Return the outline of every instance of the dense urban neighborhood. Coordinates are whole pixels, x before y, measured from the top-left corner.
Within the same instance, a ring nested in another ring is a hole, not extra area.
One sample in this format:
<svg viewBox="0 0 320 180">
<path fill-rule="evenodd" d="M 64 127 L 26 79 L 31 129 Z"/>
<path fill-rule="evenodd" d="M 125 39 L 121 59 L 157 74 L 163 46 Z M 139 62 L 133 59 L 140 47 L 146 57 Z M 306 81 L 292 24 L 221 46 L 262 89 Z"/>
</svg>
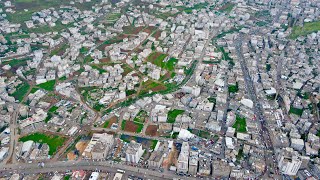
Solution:
<svg viewBox="0 0 320 180">
<path fill-rule="evenodd" d="M 320 0 L 74 0 L 70 1 L 48 0 L 0 0 L 0 180 L 77 180 L 176 179 L 279 179 L 293 180 L 320 179 L 320 18 Z"/>
</svg>

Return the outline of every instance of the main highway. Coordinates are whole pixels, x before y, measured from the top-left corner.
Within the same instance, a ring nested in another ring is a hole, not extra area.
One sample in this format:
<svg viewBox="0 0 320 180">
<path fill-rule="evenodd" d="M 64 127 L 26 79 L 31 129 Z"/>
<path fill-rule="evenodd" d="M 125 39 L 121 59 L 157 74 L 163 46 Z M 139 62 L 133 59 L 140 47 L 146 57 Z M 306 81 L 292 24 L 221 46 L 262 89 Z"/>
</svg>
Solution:
<svg viewBox="0 0 320 180">
<path fill-rule="evenodd" d="M 48 162 L 44 164 L 44 167 L 38 167 L 38 163 L 34 163 L 28 164 L 29 163 L 14 164 L 0 165 L 0 176 L 9 176 L 14 173 L 28 174 L 51 173 L 59 172 L 62 173 L 68 172 L 74 170 L 79 170 L 98 171 L 115 173 L 119 169 L 124 170 L 126 175 L 132 175 L 138 177 L 150 179 L 167 179 L 182 178 L 174 173 L 164 173 L 147 169 L 140 168 L 123 164 L 117 164 L 110 161 L 93 161 L 82 160 L 78 161 L 65 161 L 67 162 L 62 161 Z M 183 177 L 183 179 L 196 179 L 191 177 Z"/>
<path fill-rule="evenodd" d="M 254 84 L 249 73 L 248 67 L 243 55 L 242 47 L 242 43 L 244 40 L 243 34 L 240 33 L 236 40 L 235 39 L 236 54 L 240 63 L 241 68 L 243 73 L 246 89 L 247 92 L 253 102 L 254 106 L 254 111 L 256 116 L 259 123 L 257 123 L 259 126 L 259 132 L 261 136 L 262 141 L 264 144 L 267 150 L 266 149 L 265 151 L 264 156 L 266 163 L 265 173 L 269 174 L 268 170 L 270 170 L 266 167 L 271 167 L 272 169 L 276 171 L 277 169 L 276 163 L 274 156 L 274 150 L 269 133 L 268 129 L 267 129 L 265 120 L 260 102 L 257 97 L 254 87 Z M 269 151 L 268 150 L 271 150 L 271 152 Z"/>
</svg>

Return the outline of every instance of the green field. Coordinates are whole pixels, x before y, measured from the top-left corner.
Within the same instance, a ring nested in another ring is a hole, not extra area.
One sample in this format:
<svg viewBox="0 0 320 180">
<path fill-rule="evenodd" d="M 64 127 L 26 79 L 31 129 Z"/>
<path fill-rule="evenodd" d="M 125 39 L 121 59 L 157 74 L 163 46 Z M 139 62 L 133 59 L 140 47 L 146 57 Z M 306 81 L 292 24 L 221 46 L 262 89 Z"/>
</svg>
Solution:
<svg viewBox="0 0 320 180">
<path fill-rule="evenodd" d="M 51 120 L 52 116 L 52 113 L 48 112 L 50 113 L 47 113 L 47 116 L 45 120 L 43 121 L 46 123 L 47 123 Z"/>
<path fill-rule="evenodd" d="M 147 81 L 142 83 L 142 90 L 141 90 L 139 95 L 144 95 L 148 94 L 151 89 L 154 92 L 159 92 L 159 91 L 167 89 L 166 86 L 165 86 L 161 83 L 155 82 L 151 80 L 149 80 Z"/>
<path fill-rule="evenodd" d="M 146 111 L 142 110 L 140 110 L 140 111 L 134 119 L 134 122 L 144 123 L 147 117 L 148 117 L 148 113 Z"/>
<path fill-rule="evenodd" d="M 167 121 L 169 123 L 174 123 L 176 119 L 177 116 L 184 113 L 186 111 L 182 110 L 174 109 L 175 110 L 171 110 L 168 112 L 168 116 Z"/>
<path fill-rule="evenodd" d="M 222 51 L 222 56 L 224 60 L 233 60 L 229 55 L 229 53 L 225 51 L 223 47 L 218 47 L 218 49 L 221 53 Z"/>
<path fill-rule="evenodd" d="M 227 3 L 219 9 L 219 12 L 229 14 L 232 10 L 235 5 L 236 4 L 231 3 Z"/>
<path fill-rule="evenodd" d="M 311 33 L 315 32 L 320 31 L 320 21 L 317 21 L 313 22 L 309 22 L 304 24 L 303 27 L 298 26 L 294 26 L 292 29 L 292 33 L 290 34 L 289 38 L 294 39 L 295 39 L 300 36 L 305 36 Z"/>
<path fill-rule="evenodd" d="M 205 3 L 200 3 L 196 4 L 192 7 L 179 6 L 175 8 L 179 9 L 177 10 L 183 11 L 188 14 L 192 13 L 193 10 L 199 10 L 205 8 L 209 5 L 206 1 Z"/>
<path fill-rule="evenodd" d="M 34 93 L 38 90 L 40 89 L 36 87 L 33 87 L 30 92 L 30 93 Z"/>
<path fill-rule="evenodd" d="M 155 17 L 163 19 L 168 19 L 169 17 L 173 17 L 178 16 L 176 15 L 180 13 L 179 12 L 177 13 L 172 14 L 171 12 L 165 12 L 163 13 L 155 14 Z"/>
<path fill-rule="evenodd" d="M 198 129 L 188 129 L 190 132 L 202 138 L 209 139 L 211 136 L 210 132 Z"/>
<path fill-rule="evenodd" d="M 291 114 L 297 114 L 295 115 L 301 116 L 303 113 L 303 109 L 301 109 L 295 108 L 291 106 L 289 112 Z"/>
<path fill-rule="evenodd" d="M 213 41 L 217 41 L 216 40 L 221 38 L 227 35 L 228 34 L 230 34 L 238 32 L 242 29 L 242 27 L 238 27 L 236 28 L 231 28 L 230 30 L 224 31 L 216 36 L 216 37 L 213 38 Z"/>
<path fill-rule="evenodd" d="M 26 58 L 27 59 L 13 59 L 9 61 L 4 61 L 3 64 L 6 65 L 10 65 L 12 69 L 13 68 L 18 68 L 18 67 L 27 65 L 27 60 L 30 60 Z"/>
<path fill-rule="evenodd" d="M 61 56 L 62 55 L 65 53 L 67 48 L 69 48 L 69 45 L 67 44 L 63 44 L 63 45 L 51 51 L 50 56 L 57 55 Z"/>
<path fill-rule="evenodd" d="M 30 19 L 31 19 L 32 13 L 48 8 L 53 7 L 58 7 L 63 4 L 67 2 L 66 1 L 64 2 L 57 0 L 49 0 L 45 1 L 41 0 L 17 0 L 11 4 L 14 4 L 16 7 L 16 13 L 10 14 L 8 16 L 8 20 L 17 23 L 21 23 Z M 28 11 L 24 11 L 24 9 L 28 9 Z"/>
<path fill-rule="evenodd" d="M 260 27 L 267 25 L 268 23 L 264 21 L 258 21 L 260 22 L 256 22 L 256 25 Z"/>
<path fill-rule="evenodd" d="M 243 152 L 243 148 L 240 148 L 236 157 L 237 161 L 239 162 L 244 156 Z"/>
<path fill-rule="evenodd" d="M 66 138 L 61 137 L 56 135 L 55 136 L 51 135 L 47 135 L 40 133 L 37 132 L 37 133 L 27 135 L 20 138 L 19 141 L 25 142 L 31 140 L 38 143 L 44 143 L 48 144 L 49 148 L 49 155 L 53 155 L 58 149 L 60 147 L 63 145 Z"/>
<path fill-rule="evenodd" d="M 65 177 L 64 175 L 64 180 L 69 180 L 71 177 L 71 175 L 66 175 Z"/>
<path fill-rule="evenodd" d="M 141 123 L 134 122 L 138 127 L 136 131 L 138 133 L 142 132 L 142 130 L 144 126 L 144 124 L 139 124 Z"/>
<path fill-rule="evenodd" d="M 271 69 L 271 65 L 270 64 L 266 64 L 266 70 L 269 72 Z"/>
<path fill-rule="evenodd" d="M 31 69 L 27 71 L 23 72 L 24 76 L 35 75 L 36 73 L 36 69 L 34 68 L 32 69 Z"/>
<path fill-rule="evenodd" d="M 58 8 L 62 5 L 69 5 L 70 1 L 52 0 L 14 0 L 16 1 L 12 1 L 12 4 L 16 6 L 15 7 L 16 12 L 12 14 L 8 12 L 8 20 L 14 23 L 21 23 L 23 22 L 31 19 L 33 13 L 41 10 L 53 7 L 54 8 Z M 101 2 L 101 0 L 91 0 L 91 2 L 85 2 L 81 4 L 76 2 L 75 6 L 80 9 L 83 10 L 88 9 L 86 10 L 91 9 L 94 3 Z M 29 11 L 25 11 L 26 8 Z"/>
<path fill-rule="evenodd" d="M 179 132 L 174 132 L 171 136 L 172 139 L 177 139 L 177 138 L 179 134 Z"/>
<path fill-rule="evenodd" d="M 157 65 L 161 67 L 164 59 L 168 56 L 165 54 L 154 52 L 150 54 L 147 59 L 149 59 L 147 60 L 155 64 L 156 65 Z"/>
<path fill-rule="evenodd" d="M 121 13 L 111 13 L 107 15 L 106 18 L 107 23 L 114 23 L 115 22 L 121 17 Z"/>
<path fill-rule="evenodd" d="M 234 93 L 238 92 L 239 88 L 238 90 L 238 85 L 236 82 L 236 85 L 229 85 L 228 88 L 229 93 Z"/>
<path fill-rule="evenodd" d="M 246 127 L 246 119 L 244 118 L 242 118 L 238 116 L 236 116 L 236 120 L 233 126 L 232 127 L 236 129 L 236 132 L 239 132 L 243 133 L 247 132 Z"/>
<path fill-rule="evenodd" d="M 261 10 L 263 11 L 259 11 L 254 14 L 254 17 L 258 18 L 262 18 L 271 17 L 270 11 L 268 10 Z"/>
<path fill-rule="evenodd" d="M 28 32 L 33 33 L 41 33 L 56 32 L 60 32 L 65 29 L 68 28 L 73 27 L 73 24 L 71 23 L 65 25 L 61 23 L 56 23 L 56 25 L 51 27 L 52 26 L 47 25 L 41 26 L 35 28 L 31 28 L 27 30 Z"/>
<path fill-rule="evenodd" d="M 158 142 L 158 140 L 152 140 L 151 143 L 150 149 L 154 150 Z"/>
<path fill-rule="evenodd" d="M 55 113 L 59 107 L 55 106 L 52 106 L 48 111 L 51 113 Z"/>
<path fill-rule="evenodd" d="M 173 71 L 178 60 L 179 59 L 173 58 L 173 57 L 168 60 L 169 61 L 164 62 L 164 61 L 167 56 L 168 55 L 156 52 L 154 52 L 150 54 L 147 58 L 148 61 L 160 67 L 169 71 Z"/>
<path fill-rule="evenodd" d="M 174 58 L 170 58 L 167 62 L 164 63 L 162 68 L 169 70 L 169 71 L 173 71 L 178 60 L 179 59 Z"/>
<path fill-rule="evenodd" d="M 145 86 L 149 89 L 154 88 L 161 85 L 161 84 L 153 81 L 149 83 L 148 84 L 148 80 L 144 85 L 147 85 Z"/>
<path fill-rule="evenodd" d="M 67 77 L 65 76 L 63 76 L 59 78 L 59 81 L 63 81 L 67 80 Z"/>
<path fill-rule="evenodd" d="M 211 97 L 207 98 L 210 103 L 216 103 L 216 98 L 214 97 Z"/>
<path fill-rule="evenodd" d="M 93 109 L 96 109 L 94 110 L 99 111 L 103 108 L 104 108 L 104 105 L 97 103 L 93 106 Z"/>
<path fill-rule="evenodd" d="M 105 122 L 103 125 L 103 128 L 107 128 L 110 122 L 110 120 L 108 120 L 106 121 Z"/>
<path fill-rule="evenodd" d="M 122 120 L 121 126 L 121 130 L 124 130 L 126 125 L 127 120 L 126 122 L 126 120 Z"/>
<path fill-rule="evenodd" d="M 81 47 L 83 48 L 80 48 L 80 53 L 85 54 L 89 51 L 89 49 L 85 47 Z"/>
<path fill-rule="evenodd" d="M 218 60 L 203 60 L 202 63 L 205 64 L 218 64 L 222 61 Z"/>
<path fill-rule="evenodd" d="M 17 101 L 18 99 L 20 103 L 21 102 L 25 96 L 25 94 L 26 96 L 30 88 L 30 86 L 27 82 L 23 81 L 22 84 L 19 84 L 16 89 L 16 90 L 12 95 Z"/>
<path fill-rule="evenodd" d="M 136 93 L 136 90 L 126 90 L 126 95 L 128 96 L 132 95 Z"/>
<path fill-rule="evenodd" d="M 51 80 L 44 83 L 40 84 L 37 85 L 37 86 L 48 91 L 54 91 L 55 83 L 57 81 L 53 80 Z"/>
<path fill-rule="evenodd" d="M 100 67 L 100 66 L 96 64 L 93 64 L 90 66 L 94 69 L 98 70 L 100 74 L 107 72 L 106 70 Z"/>
</svg>

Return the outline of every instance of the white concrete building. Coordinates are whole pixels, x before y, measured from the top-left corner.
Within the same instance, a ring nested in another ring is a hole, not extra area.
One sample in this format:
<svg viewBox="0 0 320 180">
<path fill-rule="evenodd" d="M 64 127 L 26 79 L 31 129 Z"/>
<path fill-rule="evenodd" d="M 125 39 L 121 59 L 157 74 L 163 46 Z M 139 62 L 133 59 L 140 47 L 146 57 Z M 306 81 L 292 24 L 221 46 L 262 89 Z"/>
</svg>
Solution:
<svg viewBox="0 0 320 180">
<path fill-rule="evenodd" d="M 82 154 L 82 156 L 83 156 L 88 159 L 104 159 L 107 155 L 108 151 L 110 150 L 113 145 L 114 141 L 113 135 L 111 135 L 106 133 L 100 134 L 96 133 L 92 136 L 91 140 L 87 146 Z"/>
<path fill-rule="evenodd" d="M 296 150 L 301 151 L 304 147 L 304 140 L 302 139 L 291 138 L 291 147 Z"/>
<path fill-rule="evenodd" d="M 281 150 L 279 153 L 277 158 L 278 162 L 278 166 L 281 172 L 286 175 L 292 176 L 296 175 L 302 163 L 301 157 L 300 156 L 298 152 L 293 150 L 293 149 L 288 147 L 286 148 Z"/>
<path fill-rule="evenodd" d="M 127 148 L 125 154 L 126 152 L 126 161 L 129 162 L 134 163 L 138 163 L 140 159 L 144 152 L 143 148 L 142 150 L 142 146 L 141 144 L 134 141 L 131 141 Z"/>
<path fill-rule="evenodd" d="M 183 142 L 182 144 L 181 151 L 178 158 L 177 171 L 178 172 L 187 173 L 188 171 L 189 156 L 190 148 L 188 142 Z"/>
</svg>

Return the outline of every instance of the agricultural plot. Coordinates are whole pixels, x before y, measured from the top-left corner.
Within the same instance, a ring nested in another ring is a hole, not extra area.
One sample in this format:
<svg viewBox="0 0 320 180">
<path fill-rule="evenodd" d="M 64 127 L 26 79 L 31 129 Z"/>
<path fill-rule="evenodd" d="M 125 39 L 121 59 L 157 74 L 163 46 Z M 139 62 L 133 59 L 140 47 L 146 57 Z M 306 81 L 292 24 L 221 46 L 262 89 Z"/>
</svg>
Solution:
<svg viewBox="0 0 320 180">
<path fill-rule="evenodd" d="M 38 87 L 48 91 L 54 91 L 54 89 L 56 81 L 55 80 L 51 80 L 44 83 L 36 85 L 38 86 Z"/>
</svg>

